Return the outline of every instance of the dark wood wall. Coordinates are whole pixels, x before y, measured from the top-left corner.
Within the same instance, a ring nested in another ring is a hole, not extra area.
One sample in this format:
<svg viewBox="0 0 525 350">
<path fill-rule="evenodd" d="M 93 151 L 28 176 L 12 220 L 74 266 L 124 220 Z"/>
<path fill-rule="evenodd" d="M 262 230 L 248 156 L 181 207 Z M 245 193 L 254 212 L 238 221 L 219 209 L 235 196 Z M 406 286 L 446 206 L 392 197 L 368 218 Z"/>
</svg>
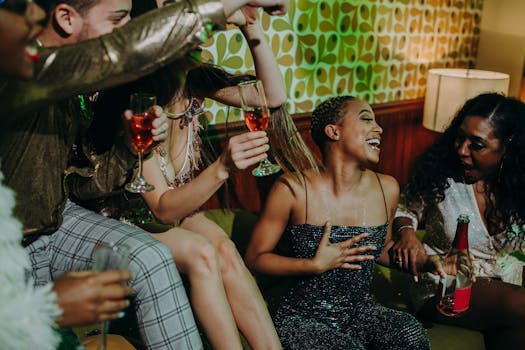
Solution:
<svg viewBox="0 0 525 350">
<path fill-rule="evenodd" d="M 401 186 L 407 182 L 413 165 L 416 158 L 435 141 L 439 134 L 422 127 L 423 99 L 411 100 L 372 105 L 378 122 L 383 128 L 380 163 L 376 169 L 380 172 L 394 176 L 399 182 Z M 203 209 L 220 208 L 227 202 L 231 208 L 239 208 L 254 212 L 259 212 L 262 203 L 276 177 L 257 178 L 251 175 L 250 170 L 234 174 L 226 185 L 204 205 Z M 247 131 L 243 121 L 228 124 L 214 125 L 207 130 L 208 140 L 217 148 L 230 136 Z M 319 156 L 319 151 L 311 139 L 309 131 L 311 113 L 293 115 L 294 121 L 301 135 L 315 154 Z"/>
</svg>

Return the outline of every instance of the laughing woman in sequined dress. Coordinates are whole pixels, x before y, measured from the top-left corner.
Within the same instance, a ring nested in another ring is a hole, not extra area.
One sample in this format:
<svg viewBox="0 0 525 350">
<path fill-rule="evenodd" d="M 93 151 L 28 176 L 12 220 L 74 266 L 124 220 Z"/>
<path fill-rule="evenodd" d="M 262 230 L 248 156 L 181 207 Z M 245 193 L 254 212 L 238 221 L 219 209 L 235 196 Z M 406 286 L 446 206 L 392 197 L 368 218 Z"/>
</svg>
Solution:
<svg viewBox="0 0 525 350">
<path fill-rule="evenodd" d="M 245 257 L 248 266 L 260 272 L 268 274 L 297 276 L 296 282 L 282 301 L 273 317 L 284 349 L 429 349 L 429 344 L 425 330 L 413 316 L 380 305 L 368 294 L 375 262 L 390 265 L 388 250 L 392 245 L 390 229 L 398 198 L 399 188 L 395 178 L 366 169 L 379 161 L 380 145 L 382 130 L 375 120 L 374 114 L 369 104 L 349 96 L 330 98 L 318 106 L 312 116 L 311 135 L 324 156 L 321 172 L 307 171 L 302 174 L 287 174 L 280 178 L 271 190 L 261 217 L 256 226 Z M 285 255 L 276 254 L 275 249 L 281 237 L 290 244 L 290 253 Z"/>
<path fill-rule="evenodd" d="M 396 243 L 393 248 L 400 261 L 400 267 L 417 275 L 420 263 L 432 255 L 440 255 L 448 250 L 454 237 L 457 217 L 461 214 L 468 214 L 470 218 L 469 231 L 469 246 L 477 278 L 473 285 L 469 311 L 461 318 L 446 318 L 437 313 L 431 298 L 437 288 L 437 280 L 430 274 L 421 275 L 420 281 L 412 286 L 414 302 L 421 315 L 442 323 L 452 324 L 483 331 L 487 349 L 523 349 L 525 345 L 525 290 L 522 286 L 523 263 L 512 254 L 525 252 L 525 104 L 516 99 L 493 93 L 480 95 L 466 102 L 440 139 L 421 157 L 409 182 L 402 194 L 394 223 Z M 425 235 L 422 243 L 416 238 L 415 231 L 420 221 L 425 221 Z"/>
</svg>

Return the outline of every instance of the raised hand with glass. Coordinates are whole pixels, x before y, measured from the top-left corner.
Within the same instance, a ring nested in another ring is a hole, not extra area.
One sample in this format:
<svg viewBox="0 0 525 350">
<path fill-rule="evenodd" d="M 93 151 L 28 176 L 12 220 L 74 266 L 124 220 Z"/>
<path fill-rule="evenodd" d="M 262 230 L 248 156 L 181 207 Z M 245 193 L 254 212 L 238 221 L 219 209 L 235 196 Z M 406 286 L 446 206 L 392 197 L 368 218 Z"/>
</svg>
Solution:
<svg viewBox="0 0 525 350">
<path fill-rule="evenodd" d="M 259 80 L 251 80 L 238 84 L 241 101 L 241 106 L 243 111 L 245 123 L 250 131 L 264 131 L 268 128 L 269 118 L 270 115 L 266 99 L 262 82 Z M 262 161 L 259 164 L 252 172 L 253 176 L 262 177 L 277 173 L 281 170 L 280 166 L 272 163 L 267 158 Z"/>
<path fill-rule="evenodd" d="M 154 190 L 154 186 L 148 183 L 143 176 L 142 171 L 142 158 L 143 154 L 154 142 L 152 133 L 154 116 L 152 108 L 156 103 L 156 98 L 154 95 L 145 93 L 133 93 L 130 98 L 130 108 L 134 114 L 128 122 L 130 127 L 131 137 L 131 147 L 137 152 L 138 158 L 138 172 L 134 180 L 130 183 L 126 184 L 125 189 L 130 192 L 139 193 L 149 192 Z"/>
</svg>

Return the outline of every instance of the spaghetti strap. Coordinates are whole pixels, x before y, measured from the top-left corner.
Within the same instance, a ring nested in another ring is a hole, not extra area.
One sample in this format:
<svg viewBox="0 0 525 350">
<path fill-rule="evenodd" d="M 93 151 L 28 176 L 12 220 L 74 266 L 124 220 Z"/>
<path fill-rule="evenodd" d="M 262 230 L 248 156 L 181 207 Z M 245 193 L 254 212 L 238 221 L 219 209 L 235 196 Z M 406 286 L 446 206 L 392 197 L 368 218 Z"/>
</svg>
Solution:
<svg viewBox="0 0 525 350">
<path fill-rule="evenodd" d="M 303 173 L 301 171 L 302 178 L 303 178 L 305 194 L 305 219 L 304 223 L 305 225 L 308 221 L 307 219 L 308 217 L 308 199 L 307 186 L 306 179 Z"/>
<path fill-rule="evenodd" d="M 374 172 L 374 174 L 375 174 L 381 189 L 382 194 L 385 207 L 386 217 L 386 222 L 389 223 L 389 218 L 388 209 L 386 201 L 386 199 L 382 185 L 378 175 L 377 172 Z"/>
</svg>

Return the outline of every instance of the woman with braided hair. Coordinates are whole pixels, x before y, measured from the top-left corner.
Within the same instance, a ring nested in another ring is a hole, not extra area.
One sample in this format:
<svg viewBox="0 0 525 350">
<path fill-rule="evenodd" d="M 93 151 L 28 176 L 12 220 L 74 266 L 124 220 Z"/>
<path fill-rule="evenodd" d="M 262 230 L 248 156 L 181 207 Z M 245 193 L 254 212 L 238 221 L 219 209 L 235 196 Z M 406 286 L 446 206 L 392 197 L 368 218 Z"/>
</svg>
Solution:
<svg viewBox="0 0 525 350">
<path fill-rule="evenodd" d="M 258 272 L 279 275 L 294 275 L 298 278 L 277 309 L 273 318 L 284 349 L 430 349 L 424 328 L 412 315 L 380 306 L 369 294 L 375 261 L 390 266 L 389 248 L 393 245 L 391 238 L 391 224 L 398 200 L 399 188 L 395 178 L 366 169 L 379 161 L 382 128 L 377 124 L 373 111 L 367 103 L 350 96 L 330 98 L 318 106 L 313 112 L 311 124 L 311 136 L 321 150 L 323 163 L 319 172 L 307 171 L 297 174 L 286 174 L 279 179 L 271 190 L 261 216 L 256 226 L 245 257 L 247 265 Z M 289 244 L 290 250 L 286 255 L 277 254 L 275 248 L 282 237 Z"/>
</svg>

